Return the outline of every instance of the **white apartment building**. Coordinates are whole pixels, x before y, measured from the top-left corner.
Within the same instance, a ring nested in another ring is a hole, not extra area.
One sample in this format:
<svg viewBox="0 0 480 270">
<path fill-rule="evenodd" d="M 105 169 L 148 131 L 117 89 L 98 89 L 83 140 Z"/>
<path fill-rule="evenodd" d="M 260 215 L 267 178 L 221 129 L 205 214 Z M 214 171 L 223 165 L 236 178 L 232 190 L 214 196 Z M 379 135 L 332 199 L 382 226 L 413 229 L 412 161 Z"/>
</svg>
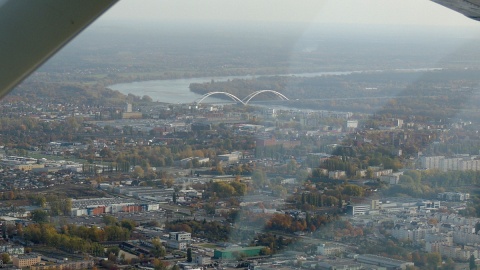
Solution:
<svg viewBox="0 0 480 270">
<path fill-rule="evenodd" d="M 409 224 L 396 224 L 394 228 L 393 228 L 391 232 L 393 237 L 400 240 L 406 240 L 416 242 L 424 241 L 426 237 L 427 234 L 432 234 L 438 231 L 435 227 L 426 225 L 415 227 L 417 226 L 412 226 Z"/>
<path fill-rule="evenodd" d="M 178 241 L 190 241 L 191 239 L 191 233 L 186 232 L 182 231 L 183 232 L 170 232 L 169 235 L 169 239 L 175 240 Z"/>
<path fill-rule="evenodd" d="M 476 171 L 480 170 L 480 159 L 476 159 L 478 156 L 467 156 L 448 158 L 444 156 L 424 156 L 420 158 L 421 167 L 427 169 L 438 169 L 444 171 L 456 171 L 454 170 L 464 171 L 471 170 Z"/>
<path fill-rule="evenodd" d="M 347 213 L 353 216 L 364 215 L 370 210 L 370 205 L 347 205 Z"/>
<path fill-rule="evenodd" d="M 184 250 L 187 248 L 187 242 L 182 242 L 174 240 L 168 240 L 167 243 L 167 247 L 168 247 L 173 249 Z"/>
<path fill-rule="evenodd" d="M 334 255 L 345 252 L 346 250 L 344 246 L 337 244 L 320 244 L 322 245 L 317 246 L 317 254 L 328 256 Z"/>
</svg>

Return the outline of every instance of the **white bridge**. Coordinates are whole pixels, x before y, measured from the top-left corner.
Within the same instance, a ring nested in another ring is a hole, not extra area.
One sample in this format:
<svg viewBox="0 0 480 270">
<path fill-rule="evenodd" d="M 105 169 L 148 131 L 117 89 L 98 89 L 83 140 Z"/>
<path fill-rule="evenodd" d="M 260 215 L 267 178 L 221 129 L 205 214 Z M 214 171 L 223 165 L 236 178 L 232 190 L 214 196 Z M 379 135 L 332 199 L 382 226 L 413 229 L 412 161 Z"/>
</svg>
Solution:
<svg viewBox="0 0 480 270">
<path fill-rule="evenodd" d="M 213 95 L 225 95 L 230 98 L 234 101 L 241 104 L 246 105 L 255 97 L 260 94 L 265 93 L 271 93 L 278 97 L 281 100 L 289 100 L 286 96 L 276 91 L 272 90 L 259 90 L 252 93 L 245 97 L 245 98 L 241 99 L 234 95 L 226 92 L 210 92 L 204 95 L 200 98 L 195 101 L 194 103 L 199 104 L 205 99 Z"/>
</svg>

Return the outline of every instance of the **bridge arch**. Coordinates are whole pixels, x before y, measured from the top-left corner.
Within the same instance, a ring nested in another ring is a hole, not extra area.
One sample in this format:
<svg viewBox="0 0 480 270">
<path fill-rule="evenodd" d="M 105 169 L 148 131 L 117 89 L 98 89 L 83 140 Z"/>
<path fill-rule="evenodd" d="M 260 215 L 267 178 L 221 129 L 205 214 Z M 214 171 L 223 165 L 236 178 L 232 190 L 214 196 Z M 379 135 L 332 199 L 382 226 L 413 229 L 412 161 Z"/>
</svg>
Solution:
<svg viewBox="0 0 480 270">
<path fill-rule="evenodd" d="M 234 95 L 226 92 L 210 92 L 204 95 L 199 99 L 195 103 L 199 104 L 205 99 L 213 95 L 215 95 L 222 94 L 227 96 L 233 100 L 233 101 L 241 103 L 244 105 L 246 104 L 240 99 Z"/>
<path fill-rule="evenodd" d="M 250 94 L 242 100 L 242 103 L 245 105 L 247 105 L 251 100 L 252 99 L 256 96 L 263 93 L 272 93 L 274 94 L 282 100 L 289 100 L 286 96 L 276 91 L 272 90 L 259 90 Z"/>
</svg>

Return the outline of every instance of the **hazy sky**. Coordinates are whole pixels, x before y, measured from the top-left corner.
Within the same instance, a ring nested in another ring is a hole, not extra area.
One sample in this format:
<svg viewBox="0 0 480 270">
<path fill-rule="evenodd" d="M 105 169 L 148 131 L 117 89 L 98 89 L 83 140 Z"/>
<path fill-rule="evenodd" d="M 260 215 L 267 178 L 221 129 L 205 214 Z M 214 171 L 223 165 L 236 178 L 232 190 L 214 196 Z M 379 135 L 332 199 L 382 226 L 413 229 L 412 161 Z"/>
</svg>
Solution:
<svg viewBox="0 0 480 270">
<path fill-rule="evenodd" d="M 199 0 L 121 0 L 103 16 L 101 20 L 162 21 L 260 21 L 270 22 L 277 21 L 289 22 L 362 24 L 421 25 L 447 25 L 474 26 L 480 24 L 460 14 L 427 0 Z"/>
</svg>

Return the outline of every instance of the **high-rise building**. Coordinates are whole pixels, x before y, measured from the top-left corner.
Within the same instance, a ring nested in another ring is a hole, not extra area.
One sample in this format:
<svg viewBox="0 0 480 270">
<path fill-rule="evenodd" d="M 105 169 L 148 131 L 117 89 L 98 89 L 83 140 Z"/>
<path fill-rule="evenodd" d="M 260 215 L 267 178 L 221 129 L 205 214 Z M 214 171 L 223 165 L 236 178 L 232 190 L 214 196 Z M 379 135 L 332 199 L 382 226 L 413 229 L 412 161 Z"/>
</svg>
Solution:
<svg viewBox="0 0 480 270">
<path fill-rule="evenodd" d="M 126 103 L 125 105 L 124 112 L 128 112 L 126 113 L 132 112 L 132 104 L 130 103 Z"/>
</svg>

